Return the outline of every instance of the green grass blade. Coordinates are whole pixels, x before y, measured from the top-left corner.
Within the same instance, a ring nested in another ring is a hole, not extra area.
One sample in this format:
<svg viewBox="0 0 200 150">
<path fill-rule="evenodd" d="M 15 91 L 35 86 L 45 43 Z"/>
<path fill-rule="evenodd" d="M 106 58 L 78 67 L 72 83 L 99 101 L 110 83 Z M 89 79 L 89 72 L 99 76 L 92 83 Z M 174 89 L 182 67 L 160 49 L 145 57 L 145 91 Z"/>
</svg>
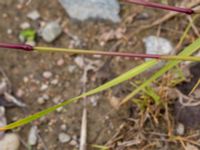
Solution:
<svg viewBox="0 0 200 150">
<path fill-rule="evenodd" d="M 134 68 L 123 74 L 108 82 L 100 86 L 95 89 L 89 91 L 77 97 L 64 101 L 64 102 L 54 106 L 46 109 L 42 111 L 35 114 L 29 116 L 23 119 L 17 121 L 6 126 L 2 128 L 0 128 L 0 130 L 6 130 L 15 128 L 29 123 L 37 119 L 50 113 L 54 111 L 60 107 L 71 104 L 71 103 L 75 102 L 80 99 L 85 97 L 88 96 L 101 92 L 107 89 L 117 85 L 127 80 L 136 76 L 141 73 L 157 64 L 158 61 L 156 60 L 153 60 L 146 62 Z"/>
<path fill-rule="evenodd" d="M 102 150 L 109 150 L 109 147 L 105 146 L 97 145 L 93 144 L 92 147 L 92 148 Z"/>
<path fill-rule="evenodd" d="M 157 72 L 151 77 L 141 85 L 137 88 L 125 98 L 122 102 L 122 104 L 125 103 L 133 97 L 140 91 L 142 90 L 151 83 L 157 79 L 165 73 L 180 63 L 182 61 L 169 61 L 164 67 Z M 190 45 L 183 50 L 179 55 L 180 56 L 189 56 L 193 54 L 195 52 L 200 49 L 200 38 L 198 39 Z"/>
</svg>

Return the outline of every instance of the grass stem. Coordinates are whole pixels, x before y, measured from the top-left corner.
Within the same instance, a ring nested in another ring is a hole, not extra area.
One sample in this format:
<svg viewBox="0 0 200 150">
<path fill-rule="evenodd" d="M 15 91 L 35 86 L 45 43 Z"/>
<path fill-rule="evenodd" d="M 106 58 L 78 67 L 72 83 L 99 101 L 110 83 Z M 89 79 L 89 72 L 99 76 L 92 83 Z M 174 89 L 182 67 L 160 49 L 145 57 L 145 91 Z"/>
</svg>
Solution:
<svg viewBox="0 0 200 150">
<path fill-rule="evenodd" d="M 168 10 L 177 12 L 182 13 L 184 13 L 190 15 L 195 13 L 194 10 L 188 8 L 184 8 L 172 6 L 167 5 L 163 4 L 156 3 L 154 2 L 150 2 L 146 0 L 125 0 L 125 2 L 130 3 L 132 3 L 142 5 L 148 7 L 150 7 L 155 8 Z"/>
<path fill-rule="evenodd" d="M 47 52 L 64 52 L 72 54 L 76 54 L 91 55 L 111 56 L 114 57 L 118 56 L 121 57 L 134 58 L 139 58 L 143 59 L 148 58 L 164 60 L 173 60 L 190 61 L 196 61 L 200 62 L 200 57 L 186 56 L 177 56 L 167 55 L 149 54 L 145 54 L 126 52 L 115 52 L 103 51 L 89 50 L 77 49 L 63 48 L 45 47 L 33 47 L 29 45 L 23 44 L 14 44 L 0 43 L 0 48 L 17 49 L 17 50 L 30 51 Z"/>
</svg>

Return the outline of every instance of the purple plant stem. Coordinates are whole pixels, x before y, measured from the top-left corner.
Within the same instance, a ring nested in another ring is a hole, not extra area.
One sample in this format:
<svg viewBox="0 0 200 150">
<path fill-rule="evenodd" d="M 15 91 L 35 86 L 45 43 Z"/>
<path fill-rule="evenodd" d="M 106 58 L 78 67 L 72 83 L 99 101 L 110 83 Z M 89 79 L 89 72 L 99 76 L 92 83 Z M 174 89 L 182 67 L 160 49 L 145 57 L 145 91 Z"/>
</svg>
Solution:
<svg viewBox="0 0 200 150">
<path fill-rule="evenodd" d="M 0 43 L 0 48 L 14 49 L 26 51 L 32 51 L 35 49 L 31 46 L 26 44 L 12 44 L 8 43 L 10 44 L 6 43 Z"/>
<path fill-rule="evenodd" d="M 187 8 L 183 8 L 172 6 L 161 4 L 153 2 L 149 2 L 145 0 L 125 0 L 125 2 L 139 4 L 139 5 L 143 5 L 147 7 L 157 8 L 159 9 L 163 9 L 167 10 L 174 11 L 187 14 L 190 15 L 195 13 L 194 10 Z"/>
</svg>

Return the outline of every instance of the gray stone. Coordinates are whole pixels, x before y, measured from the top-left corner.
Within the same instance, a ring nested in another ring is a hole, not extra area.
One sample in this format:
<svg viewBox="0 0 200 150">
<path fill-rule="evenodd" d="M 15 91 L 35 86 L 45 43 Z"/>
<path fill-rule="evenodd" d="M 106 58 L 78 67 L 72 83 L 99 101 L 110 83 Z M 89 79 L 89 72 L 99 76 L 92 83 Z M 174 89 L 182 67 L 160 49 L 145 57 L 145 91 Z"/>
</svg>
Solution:
<svg viewBox="0 0 200 150">
<path fill-rule="evenodd" d="M 120 8 L 119 3 L 115 0 L 59 0 L 61 4 L 65 9 L 67 13 L 68 13 L 70 17 L 78 20 L 83 21 L 90 19 L 101 19 L 110 20 L 115 23 L 119 22 L 120 20 L 119 14 L 120 10 Z"/>
<path fill-rule="evenodd" d="M 149 36 L 143 39 L 143 41 L 145 44 L 146 50 L 146 54 L 165 55 L 172 54 L 174 50 L 174 49 L 170 41 L 166 39 L 161 37 L 154 36 L 150 35 L 152 36 Z M 165 63 L 165 62 L 161 61 L 163 62 L 160 62 L 152 68 L 149 69 L 149 71 L 154 71 L 162 67 Z M 146 58 L 145 61 L 147 61 L 151 60 L 150 58 Z"/>
<path fill-rule="evenodd" d="M 61 144 L 62 143 L 66 143 L 70 141 L 71 139 L 71 138 L 68 134 L 64 133 L 60 133 L 58 137 L 58 138 Z"/>
<path fill-rule="evenodd" d="M 51 22 L 47 24 L 42 31 L 42 36 L 45 41 L 49 43 L 54 41 L 62 32 L 60 25 L 59 26 L 58 22 Z"/>
<path fill-rule="evenodd" d="M 163 55 L 172 53 L 173 51 L 174 50 L 172 45 L 171 42 L 164 38 L 155 36 L 150 36 L 145 38 L 143 39 L 145 40 L 143 40 L 145 44 L 146 49 L 146 53 L 149 54 L 158 54 Z M 147 59 L 145 60 L 150 60 L 148 59 Z"/>
</svg>

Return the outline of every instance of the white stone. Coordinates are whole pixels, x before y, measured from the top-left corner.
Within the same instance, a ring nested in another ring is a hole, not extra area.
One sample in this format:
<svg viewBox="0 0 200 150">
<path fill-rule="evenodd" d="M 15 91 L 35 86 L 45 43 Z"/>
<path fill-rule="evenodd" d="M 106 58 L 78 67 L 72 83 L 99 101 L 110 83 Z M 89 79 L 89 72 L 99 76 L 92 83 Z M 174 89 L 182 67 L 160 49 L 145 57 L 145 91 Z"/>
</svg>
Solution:
<svg viewBox="0 0 200 150">
<path fill-rule="evenodd" d="M 33 146 L 37 144 L 38 136 L 38 130 L 37 126 L 32 126 L 29 132 L 28 140 L 28 144 L 31 146 Z"/>
<path fill-rule="evenodd" d="M 67 125 L 66 124 L 62 124 L 61 126 L 61 130 L 66 131 L 67 129 Z"/>
<path fill-rule="evenodd" d="M 20 28 L 24 30 L 25 29 L 31 28 L 30 27 L 31 25 L 27 22 L 22 22 L 24 23 L 20 24 Z"/>
<path fill-rule="evenodd" d="M 68 134 L 64 133 L 60 133 L 58 137 L 58 138 L 61 144 L 62 143 L 66 143 L 70 141 L 71 139 L 71 138 Z"/>
<path fill-rule="evenodd" d="M 27 14 L 27 17 L 35 21 L 36 20 L 40 18 L 40 13 L 36 10 L 32 11 L 31 12 Z"/>
<path fill-rule="evenodd" d="M 43 105 L 45 103 L 45 99 L 43 97 L 39 97 L 37 100 L 37 103 L 41 105 Z"/>
<path fill-rule="evenodd" d="M 4 137 L 0 139 L 0 149 L 3 150 L 19 150 L 20 143 L 19 136 L 17 134 L 11 133 L 6 133 Z"/>
<path fill-rule="evenodd" d="M 63 60 L 62 58 L 58 60 L 57 63 L 58 66 L 62 66 L 64 63 L 64 58 Z"/>
<path fill-rule="evenodd" d="M 44 91 L 48 89 L 48 85 L 46 84 L 42 84 L 40 88 L 40 91 Z"/>
<path fill-rule="evenodd" d="M 43 77 L 47 79 L 51 78 L 53 74 L 51 73 L 53 72 L 46 71 L 44 72 L 43 73 Z"/>
<path fill-rule="evenodd" d="M 13 30 L 11 29 L 7 29 L 7 34 L 11 35 L 13 32 Z"/>
<path fill-rule="evenodd" d="M 178 124 L 176 130 L 177 134 L 179 135 L 183 135 L 185 131 L 185 128 L 183 124 L 179 123 Z"/>
<path fill-rule="evenodd" d="M 59 80 L 57 79 L 53 79 L 51 82 L 52 85 L 57 85 L 59 82 Z"/>
</svg>

